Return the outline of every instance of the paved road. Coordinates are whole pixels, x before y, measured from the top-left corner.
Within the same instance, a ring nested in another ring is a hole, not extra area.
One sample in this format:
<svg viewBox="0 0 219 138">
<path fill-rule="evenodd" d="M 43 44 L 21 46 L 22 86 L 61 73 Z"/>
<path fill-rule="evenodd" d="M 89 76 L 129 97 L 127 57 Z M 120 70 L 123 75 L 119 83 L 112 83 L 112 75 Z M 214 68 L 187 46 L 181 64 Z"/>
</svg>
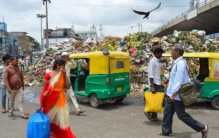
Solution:
<svg viewBox="0 0 219 138">
<path fill-rule="evenodd" d="M 73 115 L 71 117 L 71 125 L 73 130 L 79 138 L 163 138 L 159 136 L 160 130 L 161 121 L 154 123 L 147 121 L 143 113 L 143 101 L 142 97 L 128 97 L 124 102 L 124 104 L 118 105 L 107 105 L 99 109 L 93 109 L 86 105 L 81 106 L 86 112 L 85 116 L 78 117 Z M 196 118 L 204 122 L 209 124 L 210 127 L 209 138 L 219 138 L 219 121 L 218 119 L 219 115 L 219 111 L 212 110 L 209 105 L 202 104 L 189 109 L 189 113 L 193 115 Z M 16 117 L 16 120 L 10 120 L 6 115 L 0 114 L 0 138 L 25 138 L 26 121 Z M 175 138 L 198 138 L 202 136 L 191 129 L 186 126 L 176 118 L 174 120 L 174 130 Z M 28 111 L 33 112 L 37 108 L 37 104 L 25 103 L 26 107 Z M 160 118 L 162 117 L 160 114 Z"/>
</svg>

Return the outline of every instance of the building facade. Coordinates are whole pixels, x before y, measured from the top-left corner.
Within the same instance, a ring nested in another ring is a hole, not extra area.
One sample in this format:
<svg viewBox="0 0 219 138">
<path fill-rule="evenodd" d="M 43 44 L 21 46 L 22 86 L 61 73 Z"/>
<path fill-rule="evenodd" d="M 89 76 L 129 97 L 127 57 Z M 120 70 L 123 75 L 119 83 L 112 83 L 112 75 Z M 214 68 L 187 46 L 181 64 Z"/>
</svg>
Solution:
<svg viewBox="0 0 219 138">
<path fill-rule="evenodd" d="M 7 24 L 4 22 L 0 22 L 0 54 L 5 54 L 6 53 L 7 41 Z"/>
</svg>

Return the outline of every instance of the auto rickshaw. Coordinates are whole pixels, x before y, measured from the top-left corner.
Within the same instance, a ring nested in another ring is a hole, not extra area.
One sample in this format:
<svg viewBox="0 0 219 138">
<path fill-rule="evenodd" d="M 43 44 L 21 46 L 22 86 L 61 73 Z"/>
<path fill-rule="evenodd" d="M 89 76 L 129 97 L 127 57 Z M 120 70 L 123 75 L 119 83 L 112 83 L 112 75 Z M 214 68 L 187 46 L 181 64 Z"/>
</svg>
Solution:
<svg viewBox="0 0 219 138">
<path fill-rule="evenodd" d="M 77 66 L 75 69 L 71 69 L 71 81 L 76 97 L 80 99 L 85 99 L 89 102 L 91 106 L 96 108 L 100 105 L 104 103 L 119 103 L 123 101 L 126 96 L 130 93 L 130 80 L 129 76 L 130 64 L 130 58 L 128 53 L 122 52 L 104 52 L 98 51 L 100 52 L 93 52 L 74 54 L 70 54 L 70 59 L 76 62 Z"/>
<path fill-rule="evenodd" d="M 198 71 L 196 75 L 195 74 L 196 78 L 195 79 L 199 80 L 201 83 L 201 91 L 198 98 L 200 99 L 197 101 L 206 101 L 211 102 L 211 104 L 215 109 L 219 109 L 219 53 L 207 52 L 195 52 L 193 53 L 185 53 L 184 56 L 185 59 L 196 59 L 199 64 Z M 166 57 L 170 57 L 172 55 L 168 54 L 165 54 L 162 56 Z"/>
</svg>

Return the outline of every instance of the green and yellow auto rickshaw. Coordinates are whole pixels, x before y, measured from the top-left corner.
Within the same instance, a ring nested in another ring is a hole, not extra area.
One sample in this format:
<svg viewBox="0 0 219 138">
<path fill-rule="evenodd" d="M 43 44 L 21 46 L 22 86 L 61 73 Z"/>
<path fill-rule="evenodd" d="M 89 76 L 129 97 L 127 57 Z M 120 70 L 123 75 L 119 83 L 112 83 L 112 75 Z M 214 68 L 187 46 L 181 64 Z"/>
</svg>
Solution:
<svg viewBox="0 0 219 138">
<path fill-rule="evenodd" d="M 195 76 L 195 79 L 200 81 L 201 83 L 201 89 L 200 93 L 197 98 L 197 102 L 206 102 L 204 101 L 210 102 L 215 109 L 219 109 L 219 53 L 201 52 L 195 52 L 193 53 L 186 53 L 185 52 L 184 57 L 188 62 L 190 72 L 190 77 Z M 153 114 L 156 116 L 152 116 L 154 115 L 149 113 L 151 112 L 156 113 L 164 111 L 163 110 L 163 108 L 164 92 L 158 92 L 154 93 L 150 92 L 148 88 L 146 86 L 144 95 L 145 105 L 144 112 L 148 120 L 152 121 L 157 120 L 157 114 Z M 167 53 L 162 55 L 165 58 L 170 58 L 171 54 Z M 192 71 L 193 74 L 191 74 Z"/>
<path fill-rule="evenodd" d="M 87 99 L 91 106 L 96 108 L 100 105 L 104 103 L 118 103 L 123 101 L 126 96 L 130 93 L 130 83 L 129 74 L 130 62 L 130 58 L 128 53 L 120 52 L 110 52 L 94 52 L 74 54 L 70 54 L 70 59 L 74 61 L 77 65 L 77 67 L 71 70 L 71 80 L 74 91 L 76 96 L 80 99 Z"/>
<path fill-rule="evenodd" d="M 219 109 L 219 53 L 203 52 L 196 52 L 192 53 L 185 53 L 184 56 L 185 59 L 192 59 L 191 62 L 193 62 L 187 65 L 191 66 L 191 64 L 197 64 L 198 62 L 198 66 L 191 68 L 190 66 L 190 71 L 191 69 L 195 69 L 197 70 L 196 72 L 197 74 L 195 75 L 197 80 L 199 80 L 201 83 L 201 91 L 199 97 L 201 102 L 202 101 L 206 101 L 211 102 L 212 106 L 216 109 Z M 162 56 L 166 57 L 170 57 L 170 54 L 165 54 Z"/>
</svg>

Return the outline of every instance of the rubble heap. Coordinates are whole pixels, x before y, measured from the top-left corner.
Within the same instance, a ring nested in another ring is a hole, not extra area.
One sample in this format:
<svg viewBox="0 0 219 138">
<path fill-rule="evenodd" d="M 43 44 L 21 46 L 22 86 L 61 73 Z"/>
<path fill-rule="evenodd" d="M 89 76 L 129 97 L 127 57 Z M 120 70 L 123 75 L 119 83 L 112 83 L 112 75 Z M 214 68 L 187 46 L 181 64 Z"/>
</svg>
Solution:
<svg viewBox="0 0 219 138">
<path fill-rule="evenodd" d="M 158 37 L 154 37 L 148 33 L 140 33 L 130 34 L 124 38 L 116 37 L 105 37 L 101 42 L 93 43 L 95 42 L 70 41 L 64 44 L 56 46 L 56 47 L 48 49 L 37 61 L 34 65 L 30 66 L 26 76 L 26 83 L 30 85 L 38 84 L 42 81 L 43 77 L 42 77 L 46 69 L 51 68 L 51 64 L 55 57 L 61 53 L 65 51 L 65 52 L 74 53 L 82 52 L 99 51 L 105 48 L 109 49 L 111 51 L 120 51 L 129 52 L 131 57 L 131 77 L 133 86 L 133 90 L 138 91 L 142 90 L 141 84 L 147 84 L 147 67 L 148 61 L 151 56 L 151 50 L 154 46 L 159 45 L 166 51 L 168 51 L 176 44 L 181 44 L 187 52 L 203 52 L 205 51 L 214 52 L 219 50 L 219 41 L 215 39 L 207 39 L 205 36 L 205 31 L 194 30 L 192 31 L 174 31 L 174 33 L 170 35 L 164 36 L 160 38 Z M 191 72 L 196 72 L 192 67 Z M 189 62 L 189 64 L 193 64 L 197 62 Z M 164 70 L 164 74 L 168 74 L 168 72 Z M 196 68 L 197 68 L 197 65 L 192 65 Z"/>
</svg>

